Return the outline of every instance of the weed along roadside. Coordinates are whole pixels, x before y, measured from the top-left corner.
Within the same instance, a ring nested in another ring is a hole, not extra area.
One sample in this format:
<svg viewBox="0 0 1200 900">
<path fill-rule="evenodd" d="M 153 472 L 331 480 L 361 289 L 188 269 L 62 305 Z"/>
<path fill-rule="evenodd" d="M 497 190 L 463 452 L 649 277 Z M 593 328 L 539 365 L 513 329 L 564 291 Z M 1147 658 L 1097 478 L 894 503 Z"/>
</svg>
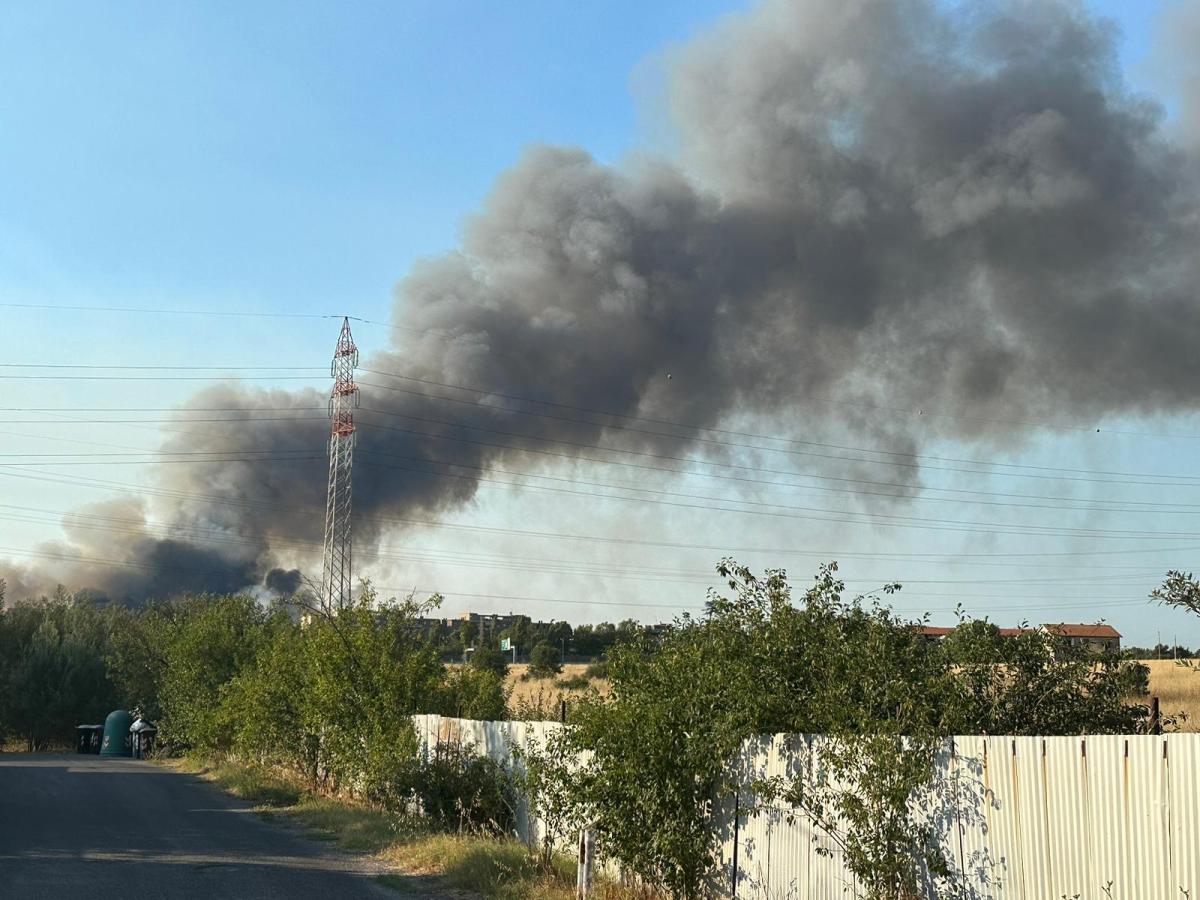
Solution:
<svg viewBox="0 0 1200 900">
<path fill-rule="evenodd" d="M 378 882 L 405 895 L 448 899 L 475 896 L 508 900 L 570 900 L 576 896 L 576 863 L 567 854 L 553 854 L 548 860 L 517 840 L 466 827 L 461 833 L 438 830 L 444 821 L 394 813 L 354 800 L 316 795 L 298 778 L 277 770 L 224 757 L 197 755 L 156 761 L 161 765 L 206 779 L 234 796 L 254 804 L 259 815 L 274 822 L 299 829 L 310 838 L 329 842 L 345 853 L 367 855 L 389 870 L 375 877 Z M 644 897 L 600 881 L 592 896 L 616 899 Z"/>
</svg>

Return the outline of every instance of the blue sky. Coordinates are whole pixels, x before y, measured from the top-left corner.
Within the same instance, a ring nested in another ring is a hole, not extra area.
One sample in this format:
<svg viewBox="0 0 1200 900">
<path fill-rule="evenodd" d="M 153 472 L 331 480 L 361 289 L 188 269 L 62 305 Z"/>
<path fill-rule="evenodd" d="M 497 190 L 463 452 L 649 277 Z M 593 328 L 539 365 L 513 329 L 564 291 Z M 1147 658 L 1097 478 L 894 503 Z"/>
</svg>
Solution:
<svg viewBox="0 0 1200 900">
<path fill-rule="evenodd" d="M 662 145 L 665 133 L 654 116 L 655 59 L 742 3 L 702 1 L 622 2 L 196 3 L 95 5 L 46 2 L 6 8 L 0 27 L 0 303 L 348 314 L 387 321 L 394 287 L 416 258 L 453 248 L 461 218 L 475 208 L 495 177 L 534 142 L 577 144 L 608 163 L 631 151 Z M 218 318 L 38 310 L 0 307 L 5 363 L 324 365 L 337 330 L 327 320 Z M 5 406 L 168 406 L 185 398 L 198 382 L 133 383 L 0 380 Z M 159 438 L 154 426 L 98 426 L 84 433 L 46 423 L 0 424 L 0 452 L 59 451 L 82 440 L 151 448 Z M 1178 445 L 1129 444 L 1099 452 L 1044 438 L 1026 447 L 1026 458 L 1058 459 L 1067 452 L 1079 466 L 1114 463 L 1179 471 Z M 1123 59 L 1130 82 L 1141 86 L 1158 1 L 1093 0 L 1088 6 L 1116 19 L 1124 33 Z M 94 497 L 79 488 L 0 478 L 3 502 L 63 511 Z M 476 571 L 448 585 L 465 592 L 543 596 L 580 587 L 551 579 L 529 584 Z M 1186 618 L 1133 606 L 1108 616 L 1144 643 L 1161 630 L 1200 633 Z M 479 522 L 504 523 L 529 515 L 575 522 L 580 510 L 539 511 L 525 498 L 510 498 L 464 512 Z M 27 549 L 58 534 L 56 525 L 0 521 L 0 547 Z M 586 610 L 545 608 L 534 613 L 567 618 L 659 617 L 615 606 Z M 362 324 L 356 334 L 365 350 L 388 343 L 389 329 Z M 436 580 L 441 571 L 379 572 L 385 579 Z M 697 605 L 703 590 L 692 585 L 667 595 Z M 1038 616 L 1037 600 L 993 617 Z M 453 552 L 453 543 L 422 535 L 432 551 Z M 149 473 L 126 470 L 120 477 L 142 483 Z M 489 606 L 462 599 L 448 609 Z M 920 548 L 897 538 L 887 548 Z M 591 528 L 620 527 L 613 519 Z"/>
</svg>

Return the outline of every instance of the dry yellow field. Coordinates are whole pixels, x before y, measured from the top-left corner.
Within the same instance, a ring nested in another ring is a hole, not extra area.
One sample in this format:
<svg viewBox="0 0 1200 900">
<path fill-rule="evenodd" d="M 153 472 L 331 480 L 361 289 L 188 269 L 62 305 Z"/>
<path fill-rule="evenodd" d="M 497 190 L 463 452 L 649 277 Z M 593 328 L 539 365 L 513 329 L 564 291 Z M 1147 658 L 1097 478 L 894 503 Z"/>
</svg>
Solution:
<svg viewBox="0 0 1200 900">
<path fill-rule="evenodd" d="M 1164 716 L 1173 716 L 1182 712 L 1187 715 L 1187 720 L 1181 723 L 1180 730 L 1191 732 L 1200 731 L 1200 671 L 1193 671 L 1179 665 L 1173 660 L 1142 660 L 1150 669 L 1150 695 L 1159 697 L 1161 711 Z"/>
<path fill-rule="evenodd" d="M 1179 724 L 1181 731 L 1200 732 L 1200 671 L 1191 671 L 1176 664 L 1174 660 L 1142 660 L 1150 669 L 1150 694 L 1160 697 L 1161 712 L 1165 716 L 1174 716 L 1183 713 L 1188 717 Z M 561 675 L 554 679 L 522 681 L 521 677 L 529 667 L 525 664 L 510 665 L 506 685 L 510 691 L 509 708 L 514 714 L 523 709 L 528 712 L 540 710 L 539 718 L 554 719 L 558 717 L 561 700 L 575 697 L 583 692 L 579 689 L 566 689 L 557 685 L 556 681 L 584 675 L 587 664 L 565 664 Z M 609 690 L 608 681 L 601 679 L 589 679 L 589 687 L 603 694 Z"/>
<path fill-rule="evenodd" d="M 506 687 L 510 692 L 508 706 L 511 713 L 540 711 L 529 718 L 558 719 L 561 700 L 579 696 L 585 689 L 561 688 L 556 682 L 583 676 L 588 665 L 579 663 L 564 664 L 562 674 L 554 678 L 524 681 L 520 679 L 528 669 L 528 664 L 509 665 Z M 608 682 L 604 679 L 589 679 L 589 689 L 594 689 L 603 694 L 608 690 Z"/>
</svg>

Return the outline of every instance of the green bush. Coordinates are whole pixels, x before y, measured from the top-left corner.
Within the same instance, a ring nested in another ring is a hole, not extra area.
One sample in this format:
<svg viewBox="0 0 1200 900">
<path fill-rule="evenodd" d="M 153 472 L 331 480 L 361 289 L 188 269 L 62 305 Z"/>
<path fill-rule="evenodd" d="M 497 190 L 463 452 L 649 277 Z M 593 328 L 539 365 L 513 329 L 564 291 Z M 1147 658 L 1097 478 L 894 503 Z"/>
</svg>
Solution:
<svg viewBox="0 0 1200 900">
<path fill-rule="evenodd" d="M 745 739 L 756 734 L 822 734 L 817 765 L 835 776 L 816 785 L 785 777 L 758 785 L 760 796 L 777 798 L 833 840 L 872 900 L 906 896 L 928 871 L 950 888 L 956 876 L 938 853 L 937 822 L 923 822 L 915 808 L 932 790 L 934 756 L 946 736 L 963 733 L 1066 734 L 1136 732 L 1144 711 L 1125 703 L 1128 676 L 1115 660 L 1079 653 L 1037 631 L 1005 640 L 987 623 L 965 623 L 960 636 L 942 645 L 925 642 L 917 626 L 894 615 L 877 596 L 846 599 L 834 565 L 827 566 L 795 604 L 784 571 L 769 571 L 761 578 L 728 559 L 718 569 L 733 592 L 729 598 L 713 592 L 701 619 L 681 618 L 661 640 L 637 639 L 609 651 L 610 697 L 585 696 L 571 709 L 574 728 L 561 732 L 561 758 L 585 760 L 580 766 L 542 773 L 560 780 L 555 789 L 569 798 L 576 819 L 594 823 L 602 847 L 641 879 L 677 897 L 701 897 L 715 864 L 720 839 L 714 819 L 734 786 L 731 764 Z"/>
<path fill-rule="evenodd" d="M 547 642 L 543 641 L 535 645 L 532 650 L 530 666 L 528 672 L 533 677 L 547 678 L 559 674 L 561 670 L 561 656 L 559 648 Z"/>
<path fill-rule="evenodd" d="M 573 676 L 560 678 L 555 681 L 555 686 L 565 690 L 580 690 L 588 688 L 590 684 L 589 678 L 585 675 L 575 675 Z"/>
<path fill-rule="evenodd" d="M 494 673 L 502 680 L 507 674 L 509 658 L 507 654 L 497 648 L 488 646 L 480 646 L 472 654 L 470 660 L 470 667 Z"/>
<path fill-rule="evenodd" d="M 506 770 L 488 757 L 477 754 L 472 747 L 439 743 L 430 759 L 406 766 L 391 784 L 392 799 L 401 804 L 412 804 L 435 827 L 445 831 L 483 833 L 501 836 L 512 833 L 514 826 L 515 794 L 514 786 Z"/>
<path fill-rule="evenodd" d="M 584 674 L 589 679 L 608 679 L 609 675 L 609 664 L 607 660 L 598 660 L 588 665 Z"/>
</svg>

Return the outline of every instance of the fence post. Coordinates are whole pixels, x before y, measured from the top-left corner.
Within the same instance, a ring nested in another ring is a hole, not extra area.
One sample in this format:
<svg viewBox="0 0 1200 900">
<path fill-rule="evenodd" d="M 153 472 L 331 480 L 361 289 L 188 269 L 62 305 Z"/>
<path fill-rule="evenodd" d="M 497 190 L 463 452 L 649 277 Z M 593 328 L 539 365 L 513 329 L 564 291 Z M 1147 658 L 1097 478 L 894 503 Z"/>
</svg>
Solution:
<svg viewBox="0 0 1200 900">
<path fill-rule="evenodd" d="M 1150 733 L 1156 735 L 1162 735 L 1162 725 L 1160 711 L 1160 698 L 1152 695 L 1150 707 Z"/>
<path fill-rule="evenodd" d="M 740 791 L 735 789 L 734 804 L 733 837 L 732 873 L 731 892 L 731 899 L 736 900 L 738 884 L 739 844 L 740 809 Z"/>
<path fill-rule="evenodd" d="M 565 724 L 567 717 L 567 700 L 563 697 L 560 701 L 560 722 Z"/>
<path fill-rule="evenodd" d="M 588 900 L 592 895 L 593 877 L 594 840 L 591 829 L 584 827 L 580 832 L 579 840 L 576 900 Z"/>
</svg>

